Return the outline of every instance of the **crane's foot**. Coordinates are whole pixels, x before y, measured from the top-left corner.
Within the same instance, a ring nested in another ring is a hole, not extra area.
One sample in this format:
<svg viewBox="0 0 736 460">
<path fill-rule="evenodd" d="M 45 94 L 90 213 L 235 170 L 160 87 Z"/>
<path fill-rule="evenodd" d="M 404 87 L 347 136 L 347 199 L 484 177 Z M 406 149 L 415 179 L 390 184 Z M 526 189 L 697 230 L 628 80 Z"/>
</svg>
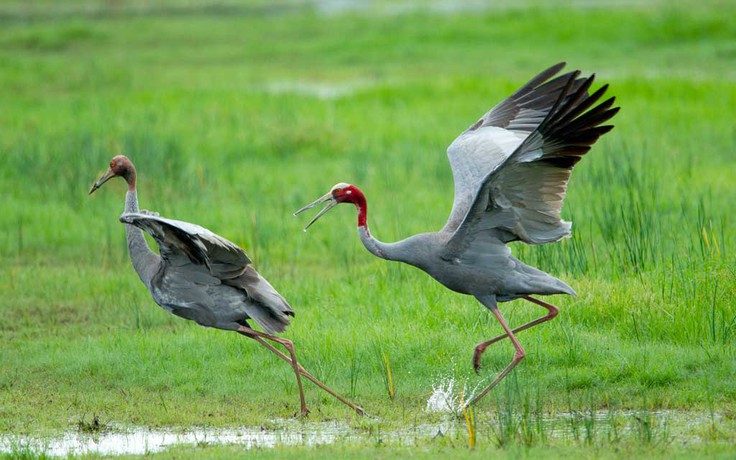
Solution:
<svg viewBox="0 0 736 460">
<path fill-rule="evenodd" d="M 310 413 L 310 410 L 305 406 L 306 407 L 302 407 L 300 417 L 303 418 L 307 418 Z"/>
<path fill-rule="evenodd" d="M 482 367 L 481 360 L 482 355 L 486 348 L 485 343 L 481 343 L 476 346 L 474 350 L 473 360 L 472 361 L 473 369 L 475 370 L 476 374 L 480 374 L 480 371 Z"/>
<path fill-rule="evenodd" d="M 366 415 L 366 413 L 364 409 L 358 406 L 357 405 L 354 409 L 358 415 L 362 417 Z"/>
</svg>

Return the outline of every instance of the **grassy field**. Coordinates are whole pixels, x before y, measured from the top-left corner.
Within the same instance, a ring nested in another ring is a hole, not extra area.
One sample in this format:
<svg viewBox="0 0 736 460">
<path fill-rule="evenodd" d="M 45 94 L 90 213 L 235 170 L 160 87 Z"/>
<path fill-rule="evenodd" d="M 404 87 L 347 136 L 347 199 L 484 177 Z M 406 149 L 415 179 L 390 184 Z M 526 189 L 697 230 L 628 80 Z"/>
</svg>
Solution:
<svg viewBox="0 0 736 460">
<path fill-rule="evenodd" d="M 298 413 L 298 394 L 290 368 L 253 342 L 176 318 L 156 306 L 130 266 L 120 216 L 125 186 L 118 180 L 89 198 L 86 192 L 114 154 L 125 153 L 137 164 L 140 207 L 208 227 L 246 248 L 256 267 L 290 302 L 298 314 L 288 332 L 306 369 L 359 403 L 375 418 L 362 419 L 306 382 L 311 421 L 340 420 L 366 436 L 365 441 L 319 449 L 298 446 L 257 453 L 262 457 L 344 454 L 388 458 L 470 455 L 462 416 L 457 437 L 413 448 L 378 442 L 375 434 L 436 421 L 445 416 L 425 411 L 427 399 L 443 379 L 471 389 L 486 382 L 511 360 L 512 345 L 500 342 L 486 353 L 481 377 L 471 371 L 472 346 L 499 333 L 500 327 L 474 299 L 450 292 L 416 269 L 375 259 L 359 244 L 353 209 L 339 208 L 305 234 L 292 212 L 343 180 L 360 186 L 369 197 L 371 232 L 386 242 L 443 227 L 452 203 L 452 176 L 444 151 L 457 134 L 540 70 L 562 60 L 609 83 L 622 109 L 612 130 L 575 169 L 563 214 L 575 223 L 573 238 L 546 247 L 513 246 L 514 255 L 566 281 L 581 295 L 550 299 L 562 307 L 557 320 L 519 335 L 528 358 L 475 409 L 477 449 L 511 457 L 651 455 L 665 457 L 728 456 L 736 437 L 736 279 L 735 258 L 736 148 L 736 9 L 727 2 L 582 3 L 548 9 L 544 4 L 450 10 L 447 3 L 426 3 L 427 9 L 379 2 L 367 8 L 341 9 L 330 3 L 196 4 L 198 3 L 80 2 L 0 3 L 0 341 L 0 433 L 44 435 L 75 428 L 96 415 L 102 423 L 151 427 L 254 426 Z M 529 424 L 551 413 L 592 413 L 655 414 L 643 431 L 559 439 Z M 503 314 L 514 326 L 540 316 L 540 309 L 518 301 L 501 305 Z M 161 456 L 230 457 L 239 448 L 199 446 L 170 451 Z M 705 414 L 706 423 L 662 429 L 660 414 Z"/>
</svg>

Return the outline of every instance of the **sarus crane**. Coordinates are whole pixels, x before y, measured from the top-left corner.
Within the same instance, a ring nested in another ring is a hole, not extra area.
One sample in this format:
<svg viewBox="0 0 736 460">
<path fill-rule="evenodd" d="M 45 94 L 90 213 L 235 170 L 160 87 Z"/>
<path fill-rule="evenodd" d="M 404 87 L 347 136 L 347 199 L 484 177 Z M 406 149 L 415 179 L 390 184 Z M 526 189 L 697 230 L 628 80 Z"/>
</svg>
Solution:
<svg viewBox="0 0 736 460">
<path fill-rule="evenodd" d="M 298 363 L 292 341 L 274 335 L 286 329 L 295 313 L 286 300 L 254 268 L 245 251 L 234 243 L 200 226 L 190 223 L 161 217 L 156 213 L 139 210 L 136 186 L 136 171 L 132 162 L 126 156 L 120 155 L 110 160 L 109 169 L 91 186 L 90 195 L 112 177 L 121 177 L 128 183 L 124 211 L 119 220 L 124 223 L 129 252 L 134 269 L 151 294 L 155 302 L 169 312 L 203 326 L 236 332 L 256 341 L 290 364 L 293 368 L 298 386 L 302 415 L 308 414 L 302 387 L 302 375 L 361 415 L 364 410 L 338 394 L 310 374 Z M 160 255 L 153 252 L 145 240 L 143 231 L 147 232 L 157 243 Z M 265 340 L 280 344 L 288 351 L 288 357 Z M 266 333 L 251 328 L 248 320 L 254 320 Z"/>
<path fill-rule="evenodd" d="M 561 209 L 573 167 L 600 137 L 612 129 L 613 125 L 602 125 L 618 112 L 613 97 L 599 103 L 608 84 L 589 94 L 594 77 L 581 78 L 579 70 L 555 77 L 565 65 L 564 61 L 542 72 L 489 111 L 456 138 L 447 150 L 454 181 L 454 202 L 450 216 L 444 228 L 438 232 L 418 234 L 394 243 L 383 243 L 372 236 L 367 223 L 367 202 L 364 193 L 354 185 L 339 182 L 327 194 L 297 211 L 295 215 L 323 203 L 328 203 L 306 226 L 305 230 L 330 209 L 340 203 L 352 203 L 357 209 L 358 234 L 362 243 L 369 252 L 382 259 L 405 262 L 424 271 L 450 290 L 473 296 L 495 316 L 505 333 L 479 344 L 474 348 L 473 367 L 479 373 L 483 353 L 489 345 L 508 337 L 515 348 L 513 359 L 490 384 L 466 403 L 475 404 L 506 376 L 526 355 L 515 333 L 555 318 L 558 308 L 531 295 L 576 294 L 566 283 L 513 257 L 507 244 L 516 241 L 537 245 L 555 242 L 570 235 L 571 223 L 561 219 Z M 546 309 L 546 315 L 512 330 L 499 311 L 498 303 L 522 298 Z"/>
</svg>

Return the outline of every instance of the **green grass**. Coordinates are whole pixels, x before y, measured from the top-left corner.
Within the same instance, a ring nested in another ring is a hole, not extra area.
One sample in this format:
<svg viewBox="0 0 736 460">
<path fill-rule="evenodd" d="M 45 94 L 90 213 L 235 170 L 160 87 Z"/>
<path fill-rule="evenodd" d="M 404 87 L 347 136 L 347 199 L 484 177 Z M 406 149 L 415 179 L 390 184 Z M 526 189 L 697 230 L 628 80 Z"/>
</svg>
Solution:
<svg viewBox="0 0 736 460">
<path fill-rule="evenodd" d="M 486 353 L 481 377 L 470 366 L 473 345 L 499 333 L 500 327 L 475 300 L 452 293 L 412 267 L 376 260 L 362 248 L 356 234 L 354 210 L 339 207 L 304 235 L 305 219 L 290 214 L 343 180 L 357 184 L 368 194 L 372 232 L 386 242 L 442 227 L 452 204 L 452 177 L 444 152 L 455 136 L 535 73 L 562 59 L 608 83 L 622 108 L 613 129 L 575 169 L 563 213 L 574 225 L 573 238 L 545 247 L 513 246 L 514 255 L 567 281 L 581 296 L 550 299 L 562 307 L 558 319 L 518 335 L 528 354 L 509 379 L 476 407 L 477 449 L 533 457 L 551 447 L 564 456 L 615 456 L 616 443 L 597 439 L 594 447 L 537 436 L 530 441 L 507 420 L 547 412 L 598 410 L 686 410 L 718 414 L 714 437 L 703 436 L 699 447 L 651 446 L 645 434 L 626 433 L 625 448 L 665 456 L 724 455 L 719 446 L 736 438 L 736 287 L 734 222 L 736 129 L 736 24 L 728 2 L 685 2 L 631 6 L 505 8 L 440 14 L 417 9 L 399 13 L 383 2 L 371 9 L 324 15 L 304 4 L 180 7 L 174 2 L 111 5 L 81 2 L 43 8 L 13 1 L 0 5 L 0 311 L 0 433 L 45 433 L 72 428 L 84 417 L 99 416 L 100 421 L 149 426 L 254 425 L 298 412 L 298 396 L 291 369 L 255 343 L 221 331 L 207 330 L 172 316 L 155 305 L 129 265 L 120 215 L 125 187 L 117 180 L 89 198 L 86 192 L 114 154 L 126 153 L 137 165 L 141 207 L 200 224 L 246 247 L 257 268 L 290 302 L 298 314 L 287 332 L 304 367 L 375 414 L 383 431 L 436 418 L 423 410 L 434 385 L 447 375 L 473 388 L 504 367 L 513 355 L 509 343 L 496 344 Z M 355 456 L 442 456 L 466 446 L 464 437 L 449 447 L 387 450 L 365 445 L 258 452 L 262 456 L 345 452 Z M 308 404 L 315 420 L 347 419 L 359 430 L 368 429 L 347 410 L 306 382 Z M 511 325 L 539 317 L 539 309 L 518 301 L 501 306 Z M 232 455 L 230 447 L 197 450 L 201 458 Z"/>
<path fill-rule="evenodd" d="M 700 449 L 687 448 L 664 450 L 650 447 L 634 446 L 623 446 L 616 452 L 593 447 L 572 448 L 558 447 L 510 448 L 506 450 L 486 447 L 475 451 L 468 451 L 451 442 L 435 441 L 426 446 L 417 446 L 388 448 L 380 445 L 367 447 L 363 445 L 322 446 L 307 448 L 285 448 L 276 450 L 262 449 L 247 452 L 248 457 L 259 459 L 284 458 L 305 459 L 338 458 L 355 459 L 361 458 L 402 459 L 408 458 L 417 459 L 444 458 L 473 459 L 485 456 L 503 459 L 515 459 L 519 458 L 540 459 L 590 458 L 598 459 L 619 458 L 688 459 L 695 455 L 706 455 L 710 458 L 719 459 L 732 458 L 732 449 L 722 446 L 710 446 Z M 244 454 L 240 448 L 228 446 L 222 447 L 215 446 L 195 449 L 177 448 L 162 454 L 149 456 L 154 459 L 177 458 L 185 457 L 195 459 L 230 458 Z"/>
</svg>

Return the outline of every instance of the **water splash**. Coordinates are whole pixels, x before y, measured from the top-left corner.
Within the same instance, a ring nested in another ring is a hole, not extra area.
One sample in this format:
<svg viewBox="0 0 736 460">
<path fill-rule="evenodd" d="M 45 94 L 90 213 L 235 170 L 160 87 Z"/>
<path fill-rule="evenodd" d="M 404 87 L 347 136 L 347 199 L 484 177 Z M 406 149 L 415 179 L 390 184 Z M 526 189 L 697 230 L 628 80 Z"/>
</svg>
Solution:
<svg viewBox="0 0 736 460">
<path fill-rule="evenodd" d="M 433 391 L 427 401 L 425 411 L 431 413 L 445 413 L 455 415 L 461 408 L 461 406 L 459 394 L 455 392 L 455 382 L 454 378 L 442 378 L 436 385 L 432 385 Z"/>
<path fill-rule="evenodd" d="M 452 376 L 444 376 L 439 378 L 438 383 L 432 385 L 433 392 L 428 399 L 426 404 L 425 411 L 431 413 L 443 413 L 457 417 L 462 413 L 465 404 L 473 398 L 483 384 L 483 380 L 469 391 L 467 380 L 460 386 Z"/>
</svg>

